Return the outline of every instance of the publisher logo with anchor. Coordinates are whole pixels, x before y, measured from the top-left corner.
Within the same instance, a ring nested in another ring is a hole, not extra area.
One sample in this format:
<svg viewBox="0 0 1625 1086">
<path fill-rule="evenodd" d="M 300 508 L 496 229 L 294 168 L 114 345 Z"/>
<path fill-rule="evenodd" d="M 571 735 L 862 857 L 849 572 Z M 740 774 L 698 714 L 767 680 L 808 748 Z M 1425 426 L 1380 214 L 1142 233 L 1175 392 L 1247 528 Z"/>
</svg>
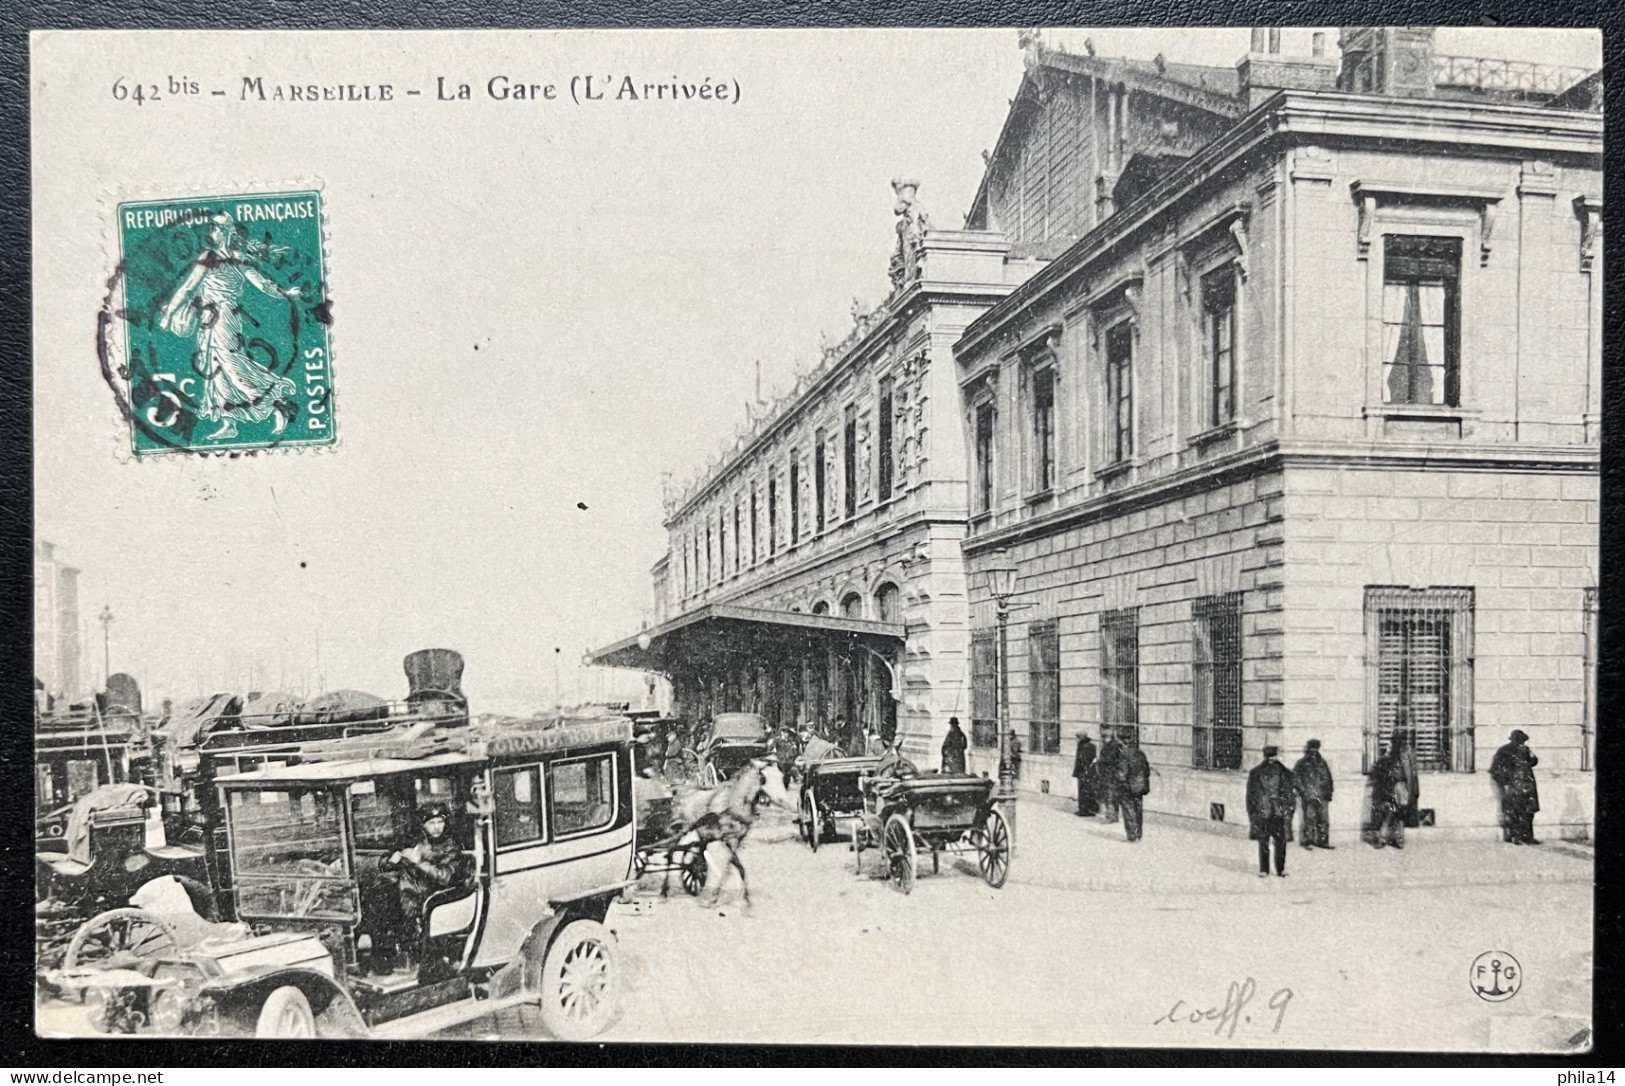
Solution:
<svg viewBox="0 0 1625 1086">
<path fill-rule="evenodd" d="M 1494 950 L 1479 955 L 1472 964 L 1469 981 L 1473 991 L 1483 1000 L 1494 1003 L 1503 1002 L 1513 997 L 1520 989 L 1523 977 L 1521 966 L 1512 955 L 1504 951 Z"/>
</svg>

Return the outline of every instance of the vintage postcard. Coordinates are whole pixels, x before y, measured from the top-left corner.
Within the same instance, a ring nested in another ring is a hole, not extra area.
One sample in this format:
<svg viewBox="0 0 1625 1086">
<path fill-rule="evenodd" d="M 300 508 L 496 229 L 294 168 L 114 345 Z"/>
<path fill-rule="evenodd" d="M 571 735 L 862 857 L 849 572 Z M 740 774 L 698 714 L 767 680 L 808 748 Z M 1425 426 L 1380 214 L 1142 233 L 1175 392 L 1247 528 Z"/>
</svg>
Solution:
<svg viewBox="0 0 1625 1086">
<path fill-rule="evenodd" d="M 37 1034 L 176 1038 L 256 1037 L 1188 1047 L 1575 1054 L 1591 1049 L 1602 284 L 1602 46 L 1595 31 L 1379 27 L 483 32 L 37 32 L 32 40 Z"/>
</svg>

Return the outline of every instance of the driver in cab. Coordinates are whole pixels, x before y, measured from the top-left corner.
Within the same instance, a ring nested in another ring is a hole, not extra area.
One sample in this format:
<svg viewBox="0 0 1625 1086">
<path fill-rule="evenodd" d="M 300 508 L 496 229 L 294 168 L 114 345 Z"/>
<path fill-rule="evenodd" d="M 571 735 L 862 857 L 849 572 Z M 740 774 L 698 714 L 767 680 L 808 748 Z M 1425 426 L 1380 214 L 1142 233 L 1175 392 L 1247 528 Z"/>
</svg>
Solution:
<svg viewBox="0 0 1625 1086">
<path fill-rule="evenodd" d="M 395 871 L 402 916 L 401 944 L 404 949 L 414 947 L 420 942 L 423 903 L 434 893 L 466 884 L 470 876 L 468 856 L 448 831 L 450 812 L 445 803 L 425 803 L 417 812 L 421 838 L 417 844 L 389 855 L 380 866 Z"/>
</svg>

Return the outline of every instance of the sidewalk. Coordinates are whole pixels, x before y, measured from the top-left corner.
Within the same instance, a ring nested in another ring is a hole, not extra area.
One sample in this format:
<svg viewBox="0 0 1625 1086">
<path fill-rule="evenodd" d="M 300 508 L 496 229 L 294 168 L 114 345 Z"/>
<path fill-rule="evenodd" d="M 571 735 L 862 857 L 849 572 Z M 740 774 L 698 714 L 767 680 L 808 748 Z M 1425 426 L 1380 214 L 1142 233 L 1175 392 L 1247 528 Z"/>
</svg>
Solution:
<svg viewBox="0 0 1625 1086">
<path fill-rule="evenodd" d="M 1594 880 L 1591 848 L 1557 841 L 1535 847 L 1516 847 L 1496 842 L 1430 838 L 1426 829 L 1408 831 L 1404 850 L 1376 849 L 1359 842 L 1340 843 L 1335 850 L 1305 850 L 1294 842 L 1289 845 L 1285 879 L 1257 877 L 1257 844 L 1242 835 L 1217 834 L 1167 821 L 1148 819 L 1142 841 L 1128 844 L 1121 824 L 1076 817 L 1070 800 L 1023 795 L 1018 802 L 1018 842 L 1008 881 L 1051 888 L 1130 893 L 1273 893 L 1282 882 L 1295 889 L 1322 888 L 1370 892 L 1402 888 L 1540 883 L 1590 883 Z"/>
</svg>

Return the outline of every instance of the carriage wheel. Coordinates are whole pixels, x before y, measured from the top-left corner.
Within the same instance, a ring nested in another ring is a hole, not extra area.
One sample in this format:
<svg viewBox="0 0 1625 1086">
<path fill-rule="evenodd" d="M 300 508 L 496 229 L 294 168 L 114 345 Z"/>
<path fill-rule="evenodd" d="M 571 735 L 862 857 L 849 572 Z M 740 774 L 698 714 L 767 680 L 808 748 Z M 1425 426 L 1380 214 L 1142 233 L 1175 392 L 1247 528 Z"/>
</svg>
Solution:
<svg viewBox="0 0 1625 1086">
<path fill-rule="evenodd" d="M 680 880 L 684 891 L 693 896 L 697 896 L 704 887 L 707 874 L 707 863 L 703 845 L 689 851 L 683 863 L 680 873 Z"/>
<path fill-rule="evenodd" d="M 720 782 L 718 772 L 715 766 L 710 763 L 706 763 L 702 769 L 700 775 L 700 782 L 702 787 L 713 788 L 718 786 Z"/>
<path fill-rule="evenodd" d="M 809 841 L 811 849 L 816 852 L 825 838 L 826 828 L 816 801 L 813 797 L 809 796 L 808 800 L 810 813 L 809 836 Z"/>
<path fill-rule="evenodd" d="M 989 886 L 996 889 L 1002 887 L 1008 874 L 1010 855 L 1010 841 L 1008 827 L 1001 813 L 994 809 L 988 814 L 984 830 L 978 841 L 978 865 L 982 876 Z"/>
<path fill-rule="evenodd" d="M 905 894 L 911 893 L 917 873 L 917 859 L 912 831 L 906 819 L 900 814 L 893 814 L 886 823 L 884 844 L 889 880 L 894 888 Z"/>
<path fill-rule="evenodd" d="M 174 928 L 161 917 L 144 909 L 129 907 L 103 912 L 80 926 L 67 946 L 62 963 L 65 970 L 87 965 L 105 968 L 137 959 L 151 958 L 174 950 L 179 943 Z"/>
</svg>

